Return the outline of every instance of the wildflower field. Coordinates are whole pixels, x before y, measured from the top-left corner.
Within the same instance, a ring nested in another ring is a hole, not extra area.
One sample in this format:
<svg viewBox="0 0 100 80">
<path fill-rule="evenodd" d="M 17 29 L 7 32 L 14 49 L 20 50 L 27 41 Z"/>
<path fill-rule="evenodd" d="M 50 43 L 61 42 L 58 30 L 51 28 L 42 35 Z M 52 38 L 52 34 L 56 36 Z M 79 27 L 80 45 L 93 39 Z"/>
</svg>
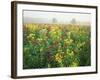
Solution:
<svg viewBox="0 0 100 80">
<path fill-rule="evenodd" d="M 46 24 L 40 23 L 42 24 L 34 23 L 28 23 L 23 25 L 23 69 L 27 69 L 42 68 L 48 68 L 65 67 L 73 67 L 86 66 L 90 66 L 91 64 L 91 43 L 90 39 L 91 37 L 90 26 L 83 25 L 67 24 Z"/>
</svg>

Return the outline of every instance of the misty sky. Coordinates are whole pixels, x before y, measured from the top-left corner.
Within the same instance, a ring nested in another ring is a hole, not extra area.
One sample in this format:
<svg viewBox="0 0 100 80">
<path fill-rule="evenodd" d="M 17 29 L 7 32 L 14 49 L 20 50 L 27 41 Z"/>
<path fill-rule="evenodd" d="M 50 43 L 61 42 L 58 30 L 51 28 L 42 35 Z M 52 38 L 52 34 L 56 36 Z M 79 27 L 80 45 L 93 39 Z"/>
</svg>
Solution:
<svg viewBox="0 0 100 80">
<path fill-rule="evenodd" d="M 73 19 L 74 19 L 78 22 L 85 22 L 90 23 L 91 18 L 91 14 L 87 13 L 80 13 L 82 14 L 78 13 L 64 12 L 65 13 L 61 12 L 50 12 L 44 11 L 46 12 L 42 11 L 23 11 L 24 24 L 25 23 L 52 23 L 52 19 L 55 18 L 57 21 L 57 23 L 68 23 Z"/>
</svg>

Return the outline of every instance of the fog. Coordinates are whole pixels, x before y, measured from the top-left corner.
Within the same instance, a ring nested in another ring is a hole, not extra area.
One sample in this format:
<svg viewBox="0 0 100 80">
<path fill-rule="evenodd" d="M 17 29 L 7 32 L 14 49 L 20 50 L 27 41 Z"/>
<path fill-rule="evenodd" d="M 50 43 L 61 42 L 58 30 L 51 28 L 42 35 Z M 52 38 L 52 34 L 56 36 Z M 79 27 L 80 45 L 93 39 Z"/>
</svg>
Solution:
<svg viewBox="0 0 100 80">
<path fill-rule="evenodd" d="M 77 22 L 82 23 L 90 23 L 91 18 L 91 14 L 87 13 L 82 13 L 68 12 L 51 12 L 47 11 L 49 12 L 45 11 L 23 11 L 23 22 L 26 23 L 53 23 L 54 22 L 62 24 L 70 23 L 73 19 Z"/>
</svg>

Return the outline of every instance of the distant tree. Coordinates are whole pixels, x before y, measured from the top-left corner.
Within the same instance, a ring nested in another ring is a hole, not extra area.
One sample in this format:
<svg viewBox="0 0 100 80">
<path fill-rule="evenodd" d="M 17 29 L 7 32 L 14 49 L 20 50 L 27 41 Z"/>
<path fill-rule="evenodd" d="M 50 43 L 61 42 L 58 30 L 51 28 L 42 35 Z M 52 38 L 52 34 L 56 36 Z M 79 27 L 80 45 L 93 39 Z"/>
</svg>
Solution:
<svg viewBox="0 0 100 80">
<path fill-rule="evenodd" d="M 53 23 L 57 23 L 57 19 L 55 18 L 53 18 L 52 21 Z"/>
<path fill-rule="evenodd" d="M 77 23 L 75 18 L 74 17 L 71 21 L 71 24 L 76 24 Z"/>
</svg>

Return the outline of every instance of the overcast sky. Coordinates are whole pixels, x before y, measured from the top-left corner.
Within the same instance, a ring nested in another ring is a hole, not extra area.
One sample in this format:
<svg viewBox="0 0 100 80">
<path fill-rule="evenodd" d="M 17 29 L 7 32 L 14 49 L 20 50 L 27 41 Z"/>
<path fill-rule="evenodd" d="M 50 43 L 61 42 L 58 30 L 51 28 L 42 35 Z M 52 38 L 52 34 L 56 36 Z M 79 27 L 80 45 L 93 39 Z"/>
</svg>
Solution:
<svg viewBox="0 0 100 80">
<path fill-rule="evenodd" d="M 37 11 L 23 11 L 24 24 L 25 23 L 29 23 L 27 22 L 33 23 L 31 22 L 36 23 L 52 23 L 52 19 L 55 18 L 57 21 L 57 23 L 66 23 L 70 22 L 73 18 L 76 19 L 77 22 L 86 22 L 90 23 L 91 18 L 91 14 L 87 13 L 80 13 L 82 14 L 78 13 L 66 12 L 62 13 L 64 12 L 51 12 Z"/>
</svg>

